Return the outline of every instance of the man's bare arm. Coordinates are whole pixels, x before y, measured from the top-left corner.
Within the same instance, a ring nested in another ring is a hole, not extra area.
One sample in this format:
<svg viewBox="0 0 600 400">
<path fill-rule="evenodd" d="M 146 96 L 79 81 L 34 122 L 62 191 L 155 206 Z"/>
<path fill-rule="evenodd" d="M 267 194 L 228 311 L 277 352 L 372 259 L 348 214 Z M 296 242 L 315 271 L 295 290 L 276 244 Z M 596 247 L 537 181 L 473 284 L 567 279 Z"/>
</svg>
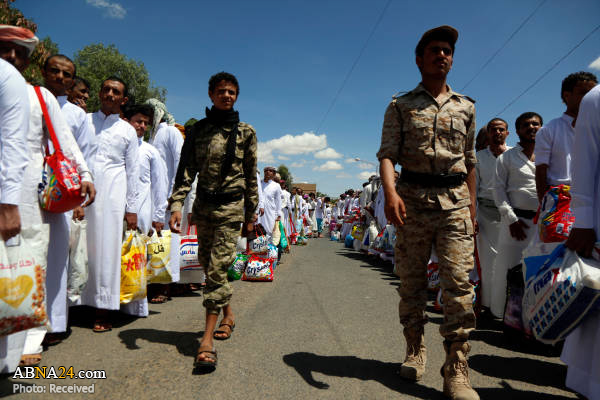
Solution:
<svg viewBox="0 0 600 400">
<path fill-rule="evenodd" d="M 541 204 L 544 196 L 548 189 L 547 177 L 547 173 L 548 165 L 542 164 L 536 166 L 535 178 L 536 184 L 536 188 L 538 199 Z"/>
</svg>

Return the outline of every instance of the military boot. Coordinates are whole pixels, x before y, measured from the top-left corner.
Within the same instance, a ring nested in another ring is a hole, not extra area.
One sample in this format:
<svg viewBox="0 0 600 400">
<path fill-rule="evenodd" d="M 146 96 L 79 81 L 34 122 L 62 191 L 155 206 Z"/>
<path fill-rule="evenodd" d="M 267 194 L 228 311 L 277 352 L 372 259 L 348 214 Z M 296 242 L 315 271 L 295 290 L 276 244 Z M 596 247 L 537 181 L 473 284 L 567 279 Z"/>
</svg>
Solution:
<svg viewBox="0 0 600 400">
<path fill-rule="evenodd" d="M 425 371 L 426 359 L 426 351 L 423 328 L 419 329 L 404 329 L 404 335 L 406 339 L 406 356 L 400 370 L 400 376 L 405 379 L 415 381 L 420 380 Z"/>
<path fill-rule="evenodd" d="M 466 357 L 470 349 L 470 345 L 466 342 L 444 342 L 444 347 L 446 351 L 446 360 L 441 372 L 444 379 L 443 390 L 444 395 L 453 400 L 478 400 L 480 399 L 477 393 L 470 385 L 468 373 L 468 365 Z"/>
</svg>

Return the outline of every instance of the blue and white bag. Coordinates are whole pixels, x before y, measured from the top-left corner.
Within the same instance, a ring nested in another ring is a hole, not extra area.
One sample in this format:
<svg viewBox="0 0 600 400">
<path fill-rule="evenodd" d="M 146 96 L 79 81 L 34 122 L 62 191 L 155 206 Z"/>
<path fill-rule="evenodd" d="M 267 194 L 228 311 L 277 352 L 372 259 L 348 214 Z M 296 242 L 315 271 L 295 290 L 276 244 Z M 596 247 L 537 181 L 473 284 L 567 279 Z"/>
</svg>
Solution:
<svg viewBox="0 0 600 400">
<path fill-rule="evenodd" d="M 593 259 L 582 259 L 578 255 L 561 244 L 548 256 L 540 267 L 541 257 L 529 257 L 524 259 L 528 271 L 539 270 L 534 276 L 530 277 L 526 282 L 523 300 L 523 314 L 524 322 L 529 325 L 535 337 L 543 343 L 553 344 L 565 338 L 570 332 L 576 328 L 590 311 L 600 308 L 600 262 Z"/>
</svg>

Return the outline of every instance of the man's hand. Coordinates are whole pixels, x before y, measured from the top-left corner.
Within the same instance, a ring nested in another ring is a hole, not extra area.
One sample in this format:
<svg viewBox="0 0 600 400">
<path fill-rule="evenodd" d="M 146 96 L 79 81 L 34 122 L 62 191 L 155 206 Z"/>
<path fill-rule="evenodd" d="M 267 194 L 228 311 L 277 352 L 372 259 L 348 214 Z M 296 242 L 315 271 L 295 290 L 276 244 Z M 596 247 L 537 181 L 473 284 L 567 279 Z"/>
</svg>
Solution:
<svg viewBox="0 0 600 400">
<path fill-rule="evenodd" d="M 529 226 L 521 220 L 519 219 L 518 221 L 514 223 L 509 226 L 511 236 L 517 240 L 517 241 L 521 241 L 525 240 L 527 236 L 524 230 L 525 229 L 529 229 Z"/>
<path fill-rule="evenodd" d="M 94 199 L 95 199 L 96 191 L 94 185 L 90 182 L 84 181 L 81 185 L 81 197 L 84 198 L 88 195 L 88 199 L 83 205 L 83 207 L 86 207 L 93 203 Z"/>
<path fill-rule="evenodd" d="M 262 216 L 264 215 L 264 208 L 260 208 L 259 211 L 259 215 Z"/>
<path fill-rule="evenodd" d="M 0 234 L 4 242 L 20 233 L 21 229 L 21 223 L 19 211 L 17 205 L 9 204 L 0 204 Z"/>
<path fill-rule="evenodd" d="M 384 208 L 386 217 L 391 224 L 395 226 L 403 225 L 406 218 L 406 210 L 405 205 L 401 197 L 396 193 L 398 192 L 392 191 L 390 196 L 386 195 Z"/>
<path fill-rule="evenodd" d="M 181 232 L 181 227 L 182 213 L 179 211 L 173 211 L 170 218 L 169 223 L 170 230 L 174 233 L 180 234 Z"/>
<path fill-rule="evenodd" d="M 472 204 L 469 207 L 471 221 L 472 221 L 473 230 L 473 234 L 474 236 L 478 234 L 479 232 L 479 228 L 478 223 L 476 217 L 476 206 Z"/>
<path fill-rule="evenodd" d="M 596 235 L 594 229 L 574 228 L 571 231 L 567 241 L 566 241 L 565 245 L 570 249 L 577 252 L 581 256 L 587 258 L 591 258 L 594 247 L 596 240 Z"/>
<path fill-rule="evenodd" d="M 130 213 L 126 212 L 125 215 L 125 220 L 127 225 L 127 229 L 130 230 L 136 230 L 137 228 L 137 214 L 135 213 Z"/>
<path fill-rule="evenodd" d="M 79 220 L 79 221 L 83 220 L 85 216 L 85 212 L 82 206 L 77 206 L 73 211 L 73 215 L 72 219 L 75 220 Z"/>
<path fill-rule="evenodd" d="M 157 234 L 159 237 L 163 235 L 160 234 L 164 227 L 164 223 L 155 221 L 152 222 L 152 227 L 156 230 Z"/>
</svg>

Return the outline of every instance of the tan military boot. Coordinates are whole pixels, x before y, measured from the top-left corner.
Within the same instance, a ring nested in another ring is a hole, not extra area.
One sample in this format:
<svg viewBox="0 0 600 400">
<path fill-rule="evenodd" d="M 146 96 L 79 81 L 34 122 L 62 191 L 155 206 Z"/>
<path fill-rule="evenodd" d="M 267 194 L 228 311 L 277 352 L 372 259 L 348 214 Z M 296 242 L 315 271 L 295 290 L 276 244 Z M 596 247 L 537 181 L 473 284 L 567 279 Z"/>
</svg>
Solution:
<svg viewBox="0 0 600 400">
<path fill-rule="evenodd" d="M 400 376 L 405 379 L 415 381 L 420 380 L 425 371 L 426 359 L 426 348 L 425 346 L 423 328 L 419 329 L 404 329 L 404 333 L 406 340 L 406 356 L 400 370 Z"/>
<path fill-rule="evenodd" d="M 470 345 L 466 342 L 454 342 L 450 343 L 444 342 L 444 346 L 446 350 L 446 361 L 441 371 L 444 378 L 443 392 L 445 396 L 453 400 L 478 400 L 480 399 L 477 393 L 470 385 L 468 373 L 468 365 L 466 356 L 470 350 Z"/>
</svg>

